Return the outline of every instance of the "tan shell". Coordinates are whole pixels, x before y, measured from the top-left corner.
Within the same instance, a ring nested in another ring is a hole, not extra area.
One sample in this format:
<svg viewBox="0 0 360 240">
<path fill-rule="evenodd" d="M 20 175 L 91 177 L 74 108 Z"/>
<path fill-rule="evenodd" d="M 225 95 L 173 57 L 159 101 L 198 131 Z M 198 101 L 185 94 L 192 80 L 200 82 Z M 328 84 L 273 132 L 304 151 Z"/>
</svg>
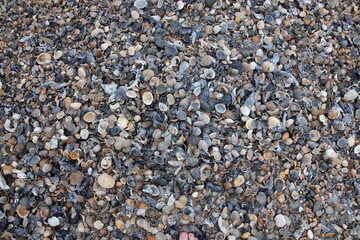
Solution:
<svg viewBox="0 0 360 240">
<path fill-rule="evenodd" d="M 93 122 L 96 118 L 96 114 L 93 112 L 87 112 L 83 117 L 83 119 L 84 121 L 89 123 Z"/>
<path fill-rule="evenodd" d="M 154 99 L 152 93 L 149 92 L 145 92 L 142 96 L 143 103 L 146 105 L 148 105 L 152 104 L 152 103 Z"/>
<path fill-rule="evenodd" d="M 60 59 L 63 54 L 62 51 L 56 51 L 53 56 L 55 60 L 56 60 Z"/>
<path fill-rule="evenodd" d="M 14 167 L 10 165 L 4 165 L 3 167 L 2 165 L 2 170 L 4 175 L 11 175 L 13 172 Z"/>
<path fill-rule="evenodd" d="M 270 116 L 268 119 L 268 124 L 270 127 L 274 127 L 278 125 L 279 123 L 280 125 L 280 120 L 277 118 L 273 116 Z"/>
<path fill-rule="evenodd" d="M 37 63 L 41 65 L 50 63 L 51 61 L 51 55 L 47 53 L 41 53 L 41 54 L 37 56 Z"/>
<path fill-rule="evenodd" d="M 240 175 L 238 177 L 234 179 L 234 187 L 236 188 L 241 186 L 245 181 L 245 180 L 244 176 Z"/>
<path fill-rule="evenodd" d="M 40 216 L 46 218 L 49 214 L 50 211 L 48 207 L 43 207 L 40 211 Z"/>
<path fill-rule="evenodd" d="M 98 178 L 98 182 L 101 187 L 106 188 L 110 188 L 114 187 L 115 183 L 115 182 L 114 178 L 110 175 L 106 173 L 101 174 Z"/>
<path fill-rule="evenodd" d="M 254 119 L 250 118 L 246 121 L 245 125 L 246 127 L 246 128 L 250 130 L 251 129 L 253 129 L 253 126 L 252 125 L 254 121 Z"/>
<path fill-rule="evenodd" d="M 309 136 L 311 140 L 316 142 L 317 141 L 320 139 L 320 133 L 316 130 L 312 130 L 309 132 Z"/>
<path fill-rule="evenodd" d="M 69 177 L 70 184 L 73 185 L 79 184 L 83 181 L 84 177 L 84 174 L 81 172 L 74 172 L 70 174 Z"/>
<path fill-rule="evenodd" d="M 106 157 L 102 159 L 101 162 L 101 167 L 105 169 L 106 169 L 110 168 L 112 164 L 112 160 L 111 157 Z"/>
<path fill-rule="evenodd" d="M 126 96 L 130 98 L 136 98 L 137 97 L 137 93 L 134 91 L 130 90 L 126 92 Z"/>
<path fill-rule="evenodd" d="M 79 110 L 82 105 L 82 103 L 78 102 L 74 102 L 70 104 L 71 105 L 69 106 L 75 110 Z"/>
<path fill-rule="evenodd" d="M 28 209 L 27 211 L 25 207 L 19 204 L 16 209 L 16 211 L 20 218 L 26 218 L 29 213 Z"/>
</svg>

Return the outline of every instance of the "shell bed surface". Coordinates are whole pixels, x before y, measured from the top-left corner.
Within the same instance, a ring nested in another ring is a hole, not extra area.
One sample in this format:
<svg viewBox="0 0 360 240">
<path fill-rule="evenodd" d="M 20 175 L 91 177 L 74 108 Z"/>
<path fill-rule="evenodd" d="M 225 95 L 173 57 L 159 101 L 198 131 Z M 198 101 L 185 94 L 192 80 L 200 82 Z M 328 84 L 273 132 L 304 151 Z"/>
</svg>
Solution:
<svg viewBox="0 0 360 240">
<path fill-rule="evenodd" d="M 360 239 L 360 130 L 359 4 L 355 1 L 263 0 L 146 0 L 114 1 L 43 0 L 39 1 L 1 1 L 0 11 L 0 239 L 115 239 L 178 240 L 181 232 L 192 233 L 198 239 Z"/>
</svg>

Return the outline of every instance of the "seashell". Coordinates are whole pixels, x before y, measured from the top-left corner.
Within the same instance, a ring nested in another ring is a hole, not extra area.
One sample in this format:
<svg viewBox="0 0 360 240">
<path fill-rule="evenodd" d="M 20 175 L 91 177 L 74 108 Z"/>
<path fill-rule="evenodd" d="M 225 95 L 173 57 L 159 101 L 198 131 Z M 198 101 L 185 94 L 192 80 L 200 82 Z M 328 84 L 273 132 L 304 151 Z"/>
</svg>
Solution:
<svg viewBox="0 0 360 240">
<path fill-rule="evenodd" d="M 7 190 L 11 188 L 7 185 L 5 178 L 4 180 L 4 178 L 0 172 L 0 189 L 3 190 Z"/>
<path fill-rule="evenodd" d="M 207 178 L 206 174 L 203 172 L 206 170 L 211 170 L 211 167 L 209 165 L 205 164 L 201 166 L 200 169 L 200 179 L 201 181 L 205 181 Z"/>
<path fill-rule="evenodd" d="M 169 165 L 177 167 L 182 165 L 183 164 L 182 161 L 171 160 L 169 161 L 168 162 Z"/>
<path fill-rule="evenodd" d="M 152 218 L 157 216 L 158 212 L 155 208 L 147 208 L 145 212 L 145 216 L 148 217 Z"/>
<path fill-rule="evenodd" d="M 185 170 L 185 171 L 180 172 L 177 176 L 177 180 L 180 182 L 184 183 L 187 182 L 188 179 L 190 175 L 190 172 Z"/>
<path fill-rule="evenodd" d="M 267 201 L 267 197 L 265 193 L 263 192 L 259 192 L 256 197 L 257 204 L 258 202 L 261 206 L 265 206 Z"/>
<path fill-rule="evenodd" d="M 145 92 L 142 96 L 143 103 L 146 105 L 148 105 L 152 104 L 152 103 L 154 99 L 152 93 L 149 92 Z"/>
<path fill-rule="evenodd" d="M 280 178 L 276 178 L 274 181 L 274 184 L 275 190 L 279 192 L 285 189 L 285 182 L 284 180 Z"/>
<path fill-rule="evenodd" d="M 51 61 L 51 55 L 47 53 L 41 53 L 41 54 L 37 56 L 37 63 L 41 65 L 45 64 L 49 64 Z"/>
<path fill-rule="evenodd" d="M 329 110 L 328 114 L 328 118 L 333 120 L 334 119 L 338 118 L 340 116 L 340 112 L 337 108 L 333 108 Z"/>
<path fill-rule="evenodd" d="M 78 102 L 74 102 L 70 104 L 71 105 L 69 106 L 75 110 L 79 110 L 82 105 L 82 103 Z"/>
<path fill-rule="evenodd" d="M 98 182 L 101 187 L 106 188 L 110 188 L 114 187 L 115 183 L 115 182 L 114 178 L 110 175 L 106 173 L 101 174 L 98 178 Z"/>
<path fill-rule="evenodd" d="M 137 220 L 137 222 L 136 222 L 139 227 L 146 229 L 150 227 L 150 223 L 145 219 L 143 218 L 139 218 L 141 219 Z"/>
<path fill-rule="evenodd" d="M 78 152 L 76 151 L 71 151 L 69 154 L 69 158 L 73 160 L 77 160 L 79 156 Z"/>
<path fill-rule="evenodd" d="M 111 167 L 112 163 L 112 158 L 110 157 L 104 157 L 101 161 L 101 167 L 105 169 L 107 169 Z"/>
<path fill-rule="evenodd" d="M 47 221 L 50 226 L 54 227 L 60 225 L 60 220 L 56 217 L 52 217 L 47 220 L 49 221 Z"/>
<path fill-rule="evenodd" d="M 220 232 L 218 232 L 215 237 L 215 240 L 225 240 L 226 237 L 225 237 L 224 233 Z"/>
<path fill-rule="evenodd" d="M 10 165 L 3 165 L 2 168 L 3 174 L 6 175 L 11 175 L 13 172 L 14 167 Z"/>
<path fill-rule="evenodd" d="M 230 227 L 228 223 L 220 216 L 218 220 L 218 225 L 220 230 L 226 235 L 229 233 L 229 229 Z"/>
<path fill-rule="evenodd" d="M 105 119 L 101 119 L 99 122 L 98 127 L 98 132 L 101 134 L 105 132 L 106 132 L 106 130 L 109 124 L 109 121 L 106 117 Z"/>
<path fill-rule="evenodd" d="M 29 212 L 30 211 L 26 210 L 26 207 L 22 206 L 24 205 L 19 204 L 16 209 L 16 211 L 19 217 L 22 218 L 26 218 L 28 216 Z"/>
<path fill-rule="evenodd" d="M 165 162 L 164 158 L 161 156 L 155 156 L 154 159 L 155 163 L 160 164 L 158 165 L 163 165 Z"/>
<path fill-rule="evenodd" d="M 15 132 L 18 126 L 18 125 L 17 121 L 14 121 L 13 123 L 13 127 L 11 127 L 11 123 L 12 124 L 10 120 L 8 119 L 6 119 L 4 126 L 5 130 L 11 132 Z"/>
<path fill-rule="evenodd" d="M 43 207 L 40 211 L 40 216 L 44 218 L 45 218 L 49 215 L 50 211 L 51 210 L 47 207 Z"/>
<path fill-rule="evenodd" d="M 345 146 L 348 144 L 348 140 L 345 138 L 344 137 L 340 138 L 337 142 L 337 145 L 341 148 L 347 147 Z"/>
<path fill-rule="evenodd" d="M 178 159 L 176 160 L 182 161 L 184 160 L 188 157 L 185 151 L 181 147 L 175 146 L 173 149 L 173 153 L 174 153 L 176 158 Z"/>
<path fill-rule="evenodd" d="M 117 125 L 122 128 L 127 128 L 128 124 L 129 124 L 129 120 L 125 117 L 119 117 L 117 121 Z"/>
<path fill-rule="evenodd" d="M 329 158 L 333 160 L 337 160 L 339 156 L 333 149 L 327 149 L 325 154 L 327 158 Z"/>
<path fill-rule="evenodd" d="M 221 113 L 219 114 L 225 113 L 226 110 L 226 106 L 223 104 L 217 104 L 215 106 L 215 110 L 219 113 Z"/>
<path fill-rule="evenodd" d="M 216 75 L 215 71 L 211 69 L 205 69 L 204 72 L 205 77 L 208 79 L 214 79 Z"/>
<path fill-rule="evenodd" d="M 240 106 L 240 112 L 245 116 L 249 116 L 250 112 L 250 108 L 246 106 L 242 106 L 241 108 Z"/>
<path fill-rule="evenodd" d="M 257 123 L 254 119 L 250 118 L 246 121 L 245 125 L 247 129 L 252 130 L 256 128 Z"/>
<path fill-rule="evenodd" d="M 268 119 L 268 126 L 270 127 L 274 127 L 280 124 L 280 120 L 277 118 L 273 116 L 270 116 Z"/>
<path fill-rule="evenodd" d="M 96 118 L 96 114 L 93 112 L 88 112 L 83 116 L 83 120 L 88 123 L 89 123 L 93 122 Z"/>
<path fill-rule="evenodd" d="M 234 187 L 236 188 L 241 186 L 245 181 L 245 180 L 244 176 L 240 175 L 238 177 L 234 179 Z"/>
<path fill-rule="evenodd" d="M 168 110 L 168 106 L 165 104 L 161 102 L 159 102 L 159 110 L 163 112 L 167 112 Z"/>
<path fill-rule="evenodd" d="M 130 98 L 137 98 L 137 93 L 134 91 L 130 90 L 126 92 L 126 96 Z"/>
<path fill-rule="evenodd" d="M 63 52 L 61 51 L 56 51 L 53 56 L 55 60 L 57 60 L 61 58 L 63 54 Z"/>
<path fill-rule="evenodd" d="M 316 142 L 317 141 L 320 139 L 320 133 L 316 130 L 312 130 L 309 132 L 309 136 L 311 140 Z"/>
<path fill-rule="evenodd" d="M 12 234 L 8 232 L 5 232 L 1 235 L 0 239 L 5 239 L 3 240 L 8 239 L 14 239 L 14 238 Z"/>
<path fill-rule="evenodd" d="M 360 145 L 358 145 L 354 148 L 354 152 L 355 154 L 359 154 L 360 152 Z"/>
<path fill-rule="evenodd" d="M 157 186 L 150 184 L 152 185 L 148 184 L 144 186 L 142 190 L 144 192 L 151 194 L 153 196 L 157 196 L 161 193 L 160 192 Z"/>
</svg>

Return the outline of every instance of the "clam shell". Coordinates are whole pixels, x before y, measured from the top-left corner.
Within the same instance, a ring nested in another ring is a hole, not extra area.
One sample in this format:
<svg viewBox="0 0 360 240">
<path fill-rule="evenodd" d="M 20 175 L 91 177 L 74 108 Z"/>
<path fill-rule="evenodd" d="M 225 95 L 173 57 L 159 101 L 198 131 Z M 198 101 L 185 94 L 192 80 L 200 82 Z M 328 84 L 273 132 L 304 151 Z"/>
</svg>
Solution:
<svg viewBox="0 0 360 240">
<path fill-rule="evenodd" d="M 115 183 L 115 182 L 114 178 L 110 175 L 106 173 L 101 174 L 98 178 L 98 182 L 101 187 L 106 188 L 110 188 L 114 187 Z"/>
<path fill-rule="evenodd" d="M 61 51 L 56 51 L 53 56 L 55 60 L 57 60 L 61 58 L 63 54 L 63 52 Z"/>
<path fill-rule="evenodd" d="M 136 98 L 137 97 L 137 93 L 134 91 L 130 90 L 126 92 L 126 96 L 130 98 Z"/>
<path fill-rule="evenodd" d="M 107 169 L 111 167 L 112 165 L 112 158 L 110 157 L 106 157 L 102 159 L 101 162 L 101 167 L 105 169 Z"/>
<path fill-rule="evenodd" d="M 96 118 L 96 114 L 93 112 L 87 112 L 83 117 L 83 119 L 84 121 L 89 123 L 93 122 Z"/>
<path fill-rule="evenodd" d="M 309 136 L 311 140 L 316 142 L 317 141 L 320 139 L 320 133 L 316 130 L 312 130 L 309 132 Z"/>
<path fill-rule="evenodd" d="M 144 186 L 142 190 L 144 192 L 151 194 L 153 196 L 157 196 L 161 193 L 160 192 L 157 186 L 150 184 L 152 185 L 148 184 Z"/>
<path fill-rule="evenodd" d="M 45 64 L 49 64 L 51 61 L 51 55 L 47 53 L 41 53 L 41 54 L 37 56 L 37 63 L 41 65 Z"/>
<path fill-rule="evenodd" d="M 26 218 L 28 216 L 29 212 L 24 206 L 20 205 L 18 205 L 16 209 L 16 211 L 20 218 Z"/>
<path fill-rule="evenodd" d="M 273 127 L 274 127 L 280 124 L 280 120 L 277 118 L 273 116 L 270 116 L 268 119 L 268 126 Z"/>
<path fill-rule="evenodd" d="M 143 103 L 146 105 L 151 105 L 154 99 L 153 95 L 151 95 L 153 94 L 149 92 L 145 92 L 142 96 Z"/>
<path fill-rule="evenodd" d="M 211 69 L 205 69 L 204 72 L 205 77 L 208 79 L 214 79 L 216 75 L 215 71 Z"/>
</svg>

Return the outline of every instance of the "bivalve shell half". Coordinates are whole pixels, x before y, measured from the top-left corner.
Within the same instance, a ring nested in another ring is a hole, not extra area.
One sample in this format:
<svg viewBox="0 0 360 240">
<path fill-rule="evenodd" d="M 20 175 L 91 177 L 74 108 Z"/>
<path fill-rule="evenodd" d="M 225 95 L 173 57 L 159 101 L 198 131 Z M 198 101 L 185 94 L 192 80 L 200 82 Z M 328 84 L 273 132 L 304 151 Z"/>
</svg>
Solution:
<svg viewBox="0 0 360 240">
<path fill-rule="evenodd" d="M 19 217 L 22 218 L 26 218 L 28 216 L 29 212 L 24 206 L 19 204 L 16 209 L 16 211 Z"/>
<path fill-rule="evenodd" d="M 96 118 L 96 114 L 93 112 L 88 112 L 83 116 L 83 120 L 88 123 L 89 123 L 93 122 Z"/>
<path fill-rule="evenodd" d="M 143 103 L 146 105 L 151 105 L 154 99 L 153 95 L 151 95 L 153 94 L 149 92 L 145 92 L 142 96 Z"/>
<path fill-rule="evenodd" d="M 317 141 L 320 139 L 320 133 L 316 130 L 312 130 L 309 132 L 309 136 L 311 140 L 316 142 Z"/>
<path fill-rule="evenodd" d="M 98 182 L 101 187 L 109 189 L 110 188 L 114 187 L 115 183 L 115 182 L 114 178 L 110 175 L 106 173 L 101 174 L 98 178 Z"/>
<path fill-rule="evenodd" d="M 51 62 L 51 55 L 47 53 L 41 53 L 41 54 L 37 56 L 37 63 L 41 65 L 48 64 Z"/>
</svg>

